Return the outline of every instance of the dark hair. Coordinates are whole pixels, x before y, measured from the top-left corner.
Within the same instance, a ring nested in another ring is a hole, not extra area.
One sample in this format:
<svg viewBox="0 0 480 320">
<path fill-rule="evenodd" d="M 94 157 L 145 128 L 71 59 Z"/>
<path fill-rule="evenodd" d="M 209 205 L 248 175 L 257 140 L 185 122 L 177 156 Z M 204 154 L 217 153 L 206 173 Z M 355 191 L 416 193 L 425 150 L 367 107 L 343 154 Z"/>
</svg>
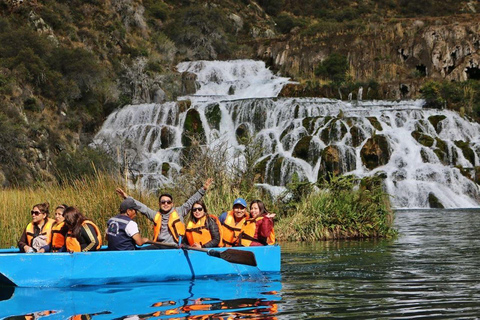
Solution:
<svg viewBox="0 0 480 320">
<path fill-rule="evenodd" d="M 55 212 L 57 209 L 63 209 L 64 210 L 69 206 L 65 204 L 61 204 L 59 205 L 55 208 Z"/>
<path fill-rule="evenodd" d="M 33 206 L 32 209 L 36 207 L 41 211 L 39 212 L 46 214 L 46 217 L 48 217 L 49 213 L 49 203 L 47 202 L 43 203 L 40 203 Z"/>
<path fill-rule="evenodd" d="M 159 203 L 161 199 L 161 198 L 165 196 L 170 198 L 170 199 L 173 203 L 173 196 L 171 194 L 167 193 L 162 193 L 159 197 Z"/>
<path fill-rule="evenodd" d="M 208 213 L 205 203 L 204 204 L 203 200 L 199 200 L 197 201 L 192 204 L 192 208 L 190 209 L 191 217 L 192 219 L 196 219 L 194 215 L 193 214 L 193 205 L 197 204 L 201 205 L 202 208 L 205 213 L 206 216 Z"/>
<path fill-rule="evenodd" d="M 260 213 L 259 215 L 269 214 L 267 213 L 269 213 L 265 207 L 264 203 L 260 200 L 253 200 L 250 205 L 250 212 L 253 204 L 257 204 L 259 208 Z"/>
<path fill-rule="evenodd" d="M 63 215 L 65 219 L 65 224 L 72 232 L 74 236 L 78 239 L 79 237 L 82 225 L 85 220 L 89 220 L 79 211 L 79 209 L 75 207 L 67 207 L 64 212 Z"/>
</svg>

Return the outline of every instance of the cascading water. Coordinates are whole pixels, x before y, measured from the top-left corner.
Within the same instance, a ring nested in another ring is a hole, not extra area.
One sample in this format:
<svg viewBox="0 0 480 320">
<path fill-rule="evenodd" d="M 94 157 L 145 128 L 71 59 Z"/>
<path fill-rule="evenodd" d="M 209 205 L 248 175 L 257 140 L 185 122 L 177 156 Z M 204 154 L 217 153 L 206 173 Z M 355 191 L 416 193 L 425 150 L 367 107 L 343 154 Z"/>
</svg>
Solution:
<svg viewBox="0 0 480 320">
<path fill-rule="evenodd" d="M 382 175 L 395 208 L 431 207 L 440 204 L 447 208 L 464 207 L 479 207 L 480 194 L 474 168 L 480 164 L 480 125 L 468 121 L 451 111 L 422 109 L 423 101 L 357 101 L 349 102 L 317 98 L 276 98 L 288 79 L 274 76 L 262 62 L 247 60 L 232 61 L 198 61 L 180 63 L 177 68 L 181 72 L 189 72 L 197 75 L 197 91 L 194 95 L 180 98 L 190 100 L 192 105 L 180 101 L 157 104 L 129 105 L 111 114 L 95 138 L 95 144 L 118 154 L 137 170 L 136 182 L 147 188 L 156 188 L 169 181 L 172 173 L 180 170 L 180 161 L 185 131 L 192 122 L 199 128 L 208 148 L 225 142 L 229 147 L 232 160 L 242 164 L 243 137 L 249 136 L 262 147 L 261 157 L 257 162 L 262 186 L 274 188 L 287 184 L 295 173 L 301 179 L 313 182 L 331 172 L 339 174 L 350 173 L 360 176 Z"/>
</svg>

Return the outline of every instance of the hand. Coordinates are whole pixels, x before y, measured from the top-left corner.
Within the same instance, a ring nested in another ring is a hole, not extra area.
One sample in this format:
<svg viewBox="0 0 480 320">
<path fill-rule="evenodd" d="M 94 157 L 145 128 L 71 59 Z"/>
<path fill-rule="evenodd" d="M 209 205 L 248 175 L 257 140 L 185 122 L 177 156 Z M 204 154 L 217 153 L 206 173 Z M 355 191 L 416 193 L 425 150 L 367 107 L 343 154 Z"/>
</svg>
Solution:
<svg viewBox="0 0 480 320">
<path fill-rule="evenodd" d="M 118 194 L 124 199 L 125 199 L 129 196 L 128 195 L 123 189 L 119 188 L 118 188 L 115 190 L 117 194 Z"/>
<path fill-rule="evenodd" d="M 25 245 L 24 248 L 24 252 L 27 253 L 32 253 L 34 252 L 33 248 L 27 245 Z"/>
<path fill-rule="evenodd" d="M 192 247 L 197 248 L 202 248 L 202 246 L 200 244 L 196 243 L 195 242 L 192 246 Z"/>
<path fill-rule="evenodd" d="M 205 182 L 203 186 L 204 189 L 207 190 L 208 190 L 208 189 L 212 183 L 213 181 L 213 179 L 212 178 L 208 178 Z"/>
<path fill-rule="evenodd" d="M 37 250 L 38 253 L 45 253 L 45 249 L 43 248 L 39 248 L 41 249 Z"/>
<path fill-rule="evenodd" d="M 267 216 L 265 217 L 272 219 L 277 215 L 274 213 L 269 213 L 265 215 Z"/>
</svg>

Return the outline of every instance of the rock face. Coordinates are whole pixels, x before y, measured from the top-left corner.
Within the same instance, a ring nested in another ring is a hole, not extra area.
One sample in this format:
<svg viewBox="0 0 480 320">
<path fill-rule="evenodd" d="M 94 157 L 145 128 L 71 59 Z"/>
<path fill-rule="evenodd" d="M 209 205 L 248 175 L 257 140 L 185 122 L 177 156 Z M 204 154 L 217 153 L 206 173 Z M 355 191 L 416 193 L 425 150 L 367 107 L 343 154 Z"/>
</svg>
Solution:
<svg viewBox="0 0 480 320">
<path fill-rule="evenodd" d="M 387 23 L 383 25 L 370 25 L 364 33 L 358 34 L 345 32 L 336 34 L 318 35 L 309 38 L 292 35 L 286 38 L 258 44 L 256 48 L 257 57 L 269 61 L 284 74 L 299 78 L 303 76 L 307 77 L 318 64 L 334 52 L 348 56 L 350 67 L 349 73 L 354 81 L 367 82 L 372 79 L 382 84 L 383 98 L 401 99 L 415 97 L 421 85 L 426 78 L 443 79 L 455 81 L 464 81 L 470 79 L 480 79 L 480 40 L 478 36 L 480 32 L 480 22 L 469 15 L 447 19 L 426 18 L 421 20 L 401 19 L 394 23 Z M 285 90 L 294 94 L 294 87 L 290 87 Z M 372 88 L 364 88 L 366 93 Z"/>
<path fill-rule="evenodd" d="M 376 135 L 368 139 L 361 150 L 361 156 L 363 164 L 370 170 L 372 170 L 382 165 L 387 164 L 390 158 L 391 154 L 390 146 L 386 137 L 382 135 Z"/>
</svg>

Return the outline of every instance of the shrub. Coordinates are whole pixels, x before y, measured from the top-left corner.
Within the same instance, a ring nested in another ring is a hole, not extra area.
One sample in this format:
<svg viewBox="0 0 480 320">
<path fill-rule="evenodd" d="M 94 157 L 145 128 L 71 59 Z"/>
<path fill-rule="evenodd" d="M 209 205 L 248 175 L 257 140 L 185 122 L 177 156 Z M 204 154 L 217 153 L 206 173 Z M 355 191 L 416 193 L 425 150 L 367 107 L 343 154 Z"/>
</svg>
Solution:
<svg viewBox="0 0 480 320">
<path fill-rule="evenodd" d="M 329 55 L 326 59 L 319 64 L 315 70 L 315 75 L 324 77 L 329 79 L 336 84 L 342 83 L 346 80 L 347 72 L 349 68 L 347 57 L 336 53 L 334 53 Z"/>
</svg>

